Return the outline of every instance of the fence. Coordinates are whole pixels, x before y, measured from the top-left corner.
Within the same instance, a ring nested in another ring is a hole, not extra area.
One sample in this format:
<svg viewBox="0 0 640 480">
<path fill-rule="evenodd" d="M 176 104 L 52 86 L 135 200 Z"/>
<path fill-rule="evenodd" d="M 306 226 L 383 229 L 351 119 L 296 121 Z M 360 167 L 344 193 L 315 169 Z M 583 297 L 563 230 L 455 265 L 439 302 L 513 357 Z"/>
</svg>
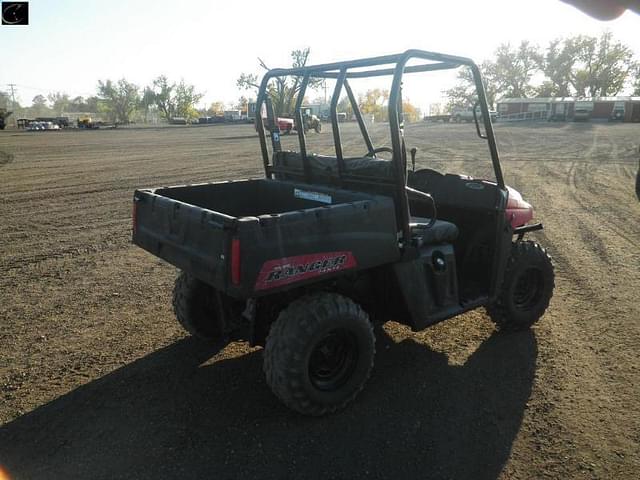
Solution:
<svg viewBox="0 0 640 480">
<path fill-rule="evenodd" d="M 548 118 L 551 112 L 550 110 L 541 110 L 543 111 L 528 112 L 524 112 L 509 114 L 500 114 L 498 118 L 500 122 L 521 121 L 546 121 Z"/>
</svg>

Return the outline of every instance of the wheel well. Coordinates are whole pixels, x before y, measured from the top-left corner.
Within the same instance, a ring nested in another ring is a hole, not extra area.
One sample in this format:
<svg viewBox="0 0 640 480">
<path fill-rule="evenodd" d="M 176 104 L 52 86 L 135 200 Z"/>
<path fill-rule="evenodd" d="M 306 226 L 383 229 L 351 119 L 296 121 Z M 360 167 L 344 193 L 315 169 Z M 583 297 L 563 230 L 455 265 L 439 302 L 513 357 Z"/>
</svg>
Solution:
<svg viewBox="0 0 640 480">
<path fill-rule="evenodd" d="M 250 320 L 252 324 L 250 341 L 252 345 L 258 345 L 263 346 L 272 324 L 276 321 L 281 311 L 293 302 L 304 296 L 320 292 L 337 293 L 350 299 L 362 307 L 372 321 L 376 323 L 385 320 L 387 316 L 385 307 L 394 303 L 387 301 L 389 289 L 383 284 L 388 276 L 384 276 L 379 268 L 365 271 L 339 277 L 330 280 L 276 293 L 255 299 L 255 306 L 254 319 Z"/>
</svg>

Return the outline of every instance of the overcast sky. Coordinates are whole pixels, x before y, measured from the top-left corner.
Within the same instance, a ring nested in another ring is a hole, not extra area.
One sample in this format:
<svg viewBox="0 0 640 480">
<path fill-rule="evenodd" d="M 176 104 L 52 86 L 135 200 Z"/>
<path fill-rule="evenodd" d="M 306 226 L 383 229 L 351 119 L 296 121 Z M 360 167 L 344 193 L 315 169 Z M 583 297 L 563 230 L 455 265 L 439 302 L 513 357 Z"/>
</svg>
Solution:
<svg viewBox="0 0 640 480">
<path fill-rule="evenodd" d="M 501 42 L 517 43 L 524 38 L 542 46 L 555 37 L 579 34 L 598 35 L 606 29 L 633 49 L 640 59 L 640 16 L 629 12 L 612 22 L 600 22 L 557 0 L 390 1 L 262 1 L 162 0 L 146 1 L 30 0 L 30 26 L 0 26 L 0 89 L 6 90 L 6 84 L 15 83 L 20 102 L 28 105 L 36 94 L 62 90 L 73 96 L 94 94 L 98 79 L 117 79 L 123 77 L 143 86 L 162 73 L 176 80 L 183 78 L 206 94 L 202 104 L 217 100 L 232 102 L 242 94 L 234 83 L 242 71 L 259 73 L 256 57 L 260 57 L 271 67 L 288 66 L 290 50 L 311 46 L 313 63 L 394 53 L 410 48 L 416 48 L 470 57 L 479 62 L 489 57 Z M 437 99 L 452 78 L 440 75 L 435 81 L 408 95 L 420 108 Z"/>
</svg>

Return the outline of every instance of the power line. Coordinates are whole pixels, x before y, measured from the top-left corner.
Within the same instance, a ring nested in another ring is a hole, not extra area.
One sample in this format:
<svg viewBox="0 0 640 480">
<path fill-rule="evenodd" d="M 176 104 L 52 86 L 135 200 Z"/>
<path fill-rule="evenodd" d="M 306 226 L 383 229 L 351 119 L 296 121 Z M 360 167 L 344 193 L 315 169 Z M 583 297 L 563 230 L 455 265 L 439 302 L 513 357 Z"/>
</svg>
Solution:
<svg viewBox="0 0 640 480">
<path fill-rule="evenodd" d="M 7 84 L 7 86 L 11 89 L 12 101 L 12 108 L 16 109 L 15 108 L 15 96 L 14 87 L 16 87 L 16 84 Z"/>
<path fill-rule="evenodd" d="M 11 89 L 12 103 L 12 111 L 14 111 L 16 110 L 15 95 L 14 87 L 16 87 L 16 84 L 7 84 L 10 89 Z M 15 116 L 14 114 L 13 119 L 14 126 L 16 126 L 16 114 Z"/>
</svg>

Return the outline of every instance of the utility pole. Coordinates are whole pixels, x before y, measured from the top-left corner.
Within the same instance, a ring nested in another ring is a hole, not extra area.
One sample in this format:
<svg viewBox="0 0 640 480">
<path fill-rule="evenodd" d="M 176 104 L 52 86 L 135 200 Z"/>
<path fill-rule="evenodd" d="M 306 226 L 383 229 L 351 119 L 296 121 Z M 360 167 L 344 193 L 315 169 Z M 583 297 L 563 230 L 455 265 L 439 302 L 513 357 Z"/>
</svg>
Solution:
<svg viewBox="0 0 640 480">
<path fill-rule="evenodd" d="M 10 88 L 11 89 L 12 103 L 12 111 L 14 112 L 13 119 L 14 126 L 17 126 L 16 119 L 16 115 L 18 114 L 14 111 L 16 110 L 15 105 L 15 96 L 14 87 L 16 87 L 16 84 L 7 84 Z"/>
</svg>

